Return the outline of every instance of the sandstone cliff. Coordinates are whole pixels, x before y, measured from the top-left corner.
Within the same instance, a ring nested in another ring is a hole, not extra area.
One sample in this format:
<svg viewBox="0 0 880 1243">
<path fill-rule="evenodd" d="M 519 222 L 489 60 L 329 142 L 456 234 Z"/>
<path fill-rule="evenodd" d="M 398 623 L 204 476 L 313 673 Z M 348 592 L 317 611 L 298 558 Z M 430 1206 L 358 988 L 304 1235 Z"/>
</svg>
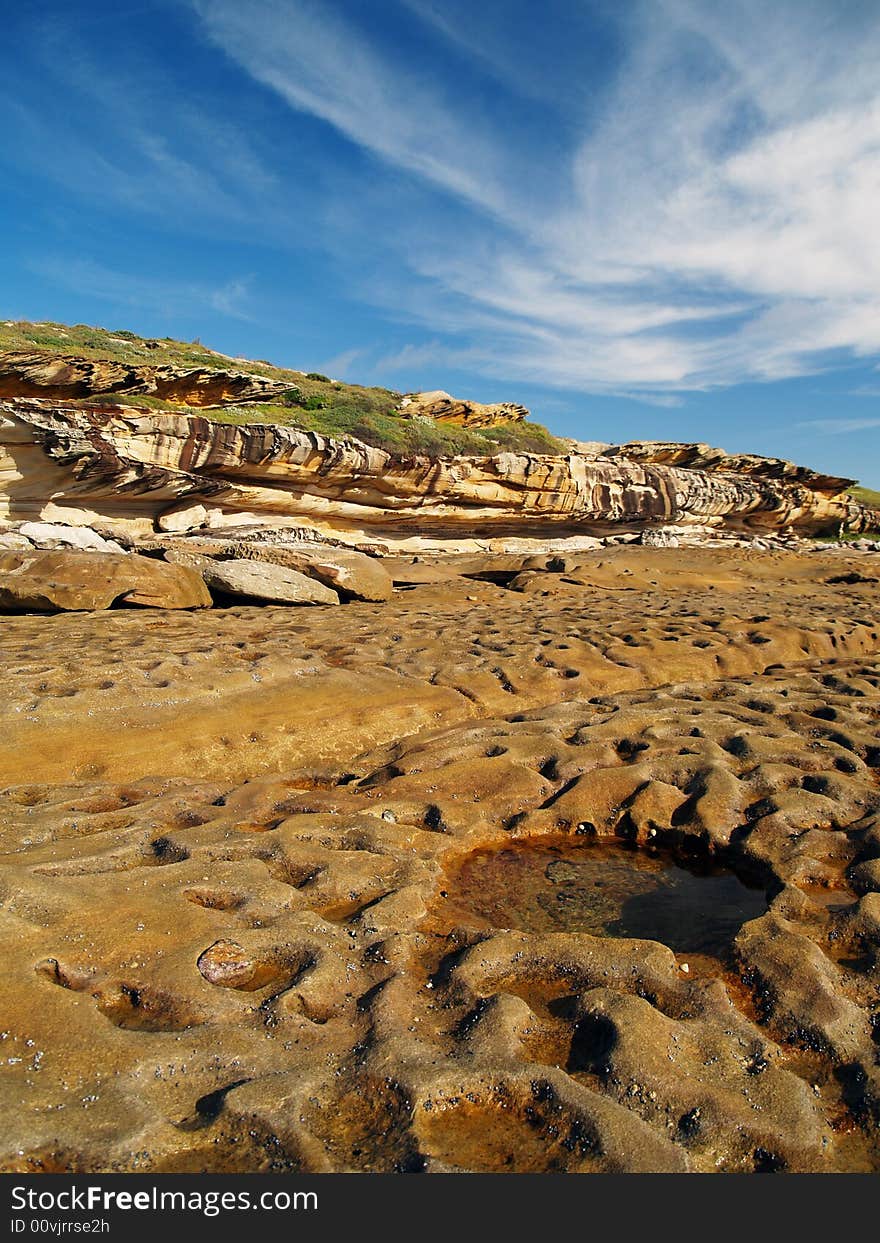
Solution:
<svg viewBox="0 0 880 1243">
<path fill-rule="evenodd" d="M 866 527 L 871 514 L 843 494 L 830 495 L 831 481 L 807 472 L 772 470 L 766 475 L 636 461 L 629 457 L 591 457 L 574 452 L 559 456 L 500 453 L 492 457 L 400 458 L 362 444 L 270 424 L 231 425 L 204 418 L 109 406 L 88 408 L 30 400 L 0 402 L 0 517 L 13 521 L 38 518 L 75 523 L 110 522 L 144 534 L 169 515 L 182 514 L 179 526 L 196 525 L 220 526 L 243 521 L 307 528 L 357 544 L 378 540 L 401 549 L 474 547 L 481 541 L 513 538 L 538 541 L 631 531 L 669 524 L 737 532 L 789 530 L 807 534 L 834 530 L 842 523 Z"/>
<path fill-rule="evenodd" d="M 105 359 L 95 360 L 82 357 L 36 350 L 0 353 L 0 397 L 50 397 L 64 400 L 116 394 L 142 394 L 194 406 L 220 405 L 233 402 L 267 401 L 278 397 L 291 387 L 288 383 L 241 371 L 206 367 L 185 367 L 174 364 L 140 365 Z"/>
<path fill-rule="evenodd" d="M 407 394 L 402 398 L 397 408 L 401 413 L 429 418 L 437 422 L 473 428 L 489 427 L 524 421 L 529 415 L 529 410 L 524 406 L 514 403 L 483 404 L 475 401 L 456 398 L 442 390 Z"/>
<path fill-rule="evenodd" d="M 704 443 L 689 443 L 646 441 L 636 441 L 617 446 L 606 446 L 599 456 L 614 458 L 622 458 L 643 463 L 664 464 L 711 472 L 720 472 L 801 485 L 828 497 L 837 496 L 854 482 L 850 479 L 825 475 L 782 459 L 752 454 L 732 454 Z"/>
</svg>

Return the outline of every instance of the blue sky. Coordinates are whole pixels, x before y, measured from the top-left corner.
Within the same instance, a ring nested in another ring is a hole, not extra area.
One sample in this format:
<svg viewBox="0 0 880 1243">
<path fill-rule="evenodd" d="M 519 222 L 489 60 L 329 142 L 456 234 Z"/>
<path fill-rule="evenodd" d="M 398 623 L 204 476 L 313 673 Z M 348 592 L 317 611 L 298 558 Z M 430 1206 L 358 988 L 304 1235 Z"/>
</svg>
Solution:
<svg viewBox="0 0 880 1243">
<path fill-rule="evenodd" d="M 701 439 L 733 449 L 783 455 L 880 486 L 880 7 L 864 0 L 456 0 L 32 0 L 5 13 L 0 219 L 4 241 L 0 316 L 52 319 L 200 340 L 221 350 L 403 390 L 441 387 L 479 400 L 520 400 L 557 432 L 586 439 Z"/>
</svg>

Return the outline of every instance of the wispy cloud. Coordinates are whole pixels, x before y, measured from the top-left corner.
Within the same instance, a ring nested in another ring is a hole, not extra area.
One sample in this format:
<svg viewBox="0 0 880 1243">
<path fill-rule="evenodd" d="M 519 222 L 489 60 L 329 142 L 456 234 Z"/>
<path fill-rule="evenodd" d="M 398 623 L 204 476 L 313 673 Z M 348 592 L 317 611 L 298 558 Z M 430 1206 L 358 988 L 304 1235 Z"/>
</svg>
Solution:
<svg viewBox="0 0 880 1243">
<path fill-rule="evenodd" d="M 463 64 L 471 63 L 475 69 L 517 96 L 561 109 L 585 104 L 590 88 L 590 68 L 592 45 L 597 43 L 595 26 L 601 20 L 599 10 L 590 5 L 573 6 L 568 0 L 542 0 L 540 21 L 535 20 L 534 0 L 484 0 L 478 5 L 469 0 L 399 0 L 403 7 L 418 18 L 432 36 L 440 36 L 446 49 L 459 54 Z M 524 22 L 529 34 L 528 48 L 524 50 L 520 36 Z M 602 49 L 606 59 L 610 51 L 606 43 Z"/>
<path fill-rule="evenodd" d="M 151 277 L 119 271 L 90 260 L 69 258 L 60 255 L 35 258 L 27 264 L 32 271 L 58 286 L 83 293 L 116 306 L 156 312 L 170 316 L 199 314 L 209 310 L 234 319 L 247 320 L 251 318 L 249 311 L 250 291 L 248 278 L 234 278 L 219 284 L 178 281 L 160 276 Z"/>
<path fill-rule="evenodd" d="M 392 341 L 372 373 L 447 366 L 493 378 L 620 395 L 669 406 L 689 392 L 742 382 L 802 376 L 880 356 L 880 232 L 873 221 L 880 195 L 880 9 L 856 0 L 776 0 L 634 0 L 625 5 L 546 0 L 538 24 L 530 0 L 390 0 L 380 21 L 373 6 L 299 0 L 167 0 L 182 32 L 200 31 L 201 72 L 189 80 L 179 64 L 126 45 L 112 65 L 62 17 L 42 25 L 32 47 L 64 106 L 47 107 L 40 73 L 15 72 L 0 97 L 8 122 L 3 142 L 20 163 L 130 217 L 151 215 L 150 226 L 263 250 L 304 291 L 318 264 L 289 262 L 311 251 L 332 254 L 332 297 L 378 305 Z M 76 279 L 97 297 L 127 305 L 201 305 L 234 317 L 248 312 L 247 285 L 236 271 L 215 283 L 128 275 L 87 263 Z M 324 367 L 341 373 L 371 356 L 346 350 Z M 316 140 L 319 129 L 313 117 L 344 139 Z M 252 271 L 266 258 L 256 255 L 233 264 Z M 358 326 L 347 339 L 376 339 Z"/>
<path fill-rule="evenodd" d="M 684 406 L 685 400 L 683 396 L 673 393 L 654 393 L 648 390 L 629 391 L 621 390 L 619 391 L 611 391 L 609 395 L 626 399 L 665 409 L 676 409 Z"/>
<path fill-rule="evenodd" d="M 363 347 L 352 347 L 337 354 L 325 360 L 319 364 L 319 370 L 335 379 L 348 379 L 352 366 L 359 360 L 363 360 L 368 351 Z"/>
<path fill-rule="evenodd" d="M 160 62 L 140 55 L 137 48 L 126 47 L 110 68 L 75 23 L 35 20 L 34 56 L 64 100 L 64 109 L 47 107 L 41 74 L 8 75 L 0 90 L 0 101 L 7 123 L 3 145 L 19 166 L 32 167 L 79 195 L 180 224 L 194 220 L 202 231 L 219 226 L 229 233 L 251 231 L 258 211 L 264 231 L 277 230 L 283 214 L 280 179 L 255 134 L 233 115 L 218 115 L 215 101 L 194 88 L 182 93 L 178 78 Z"/>
<path fill-rule="evenodd" d="M 852 433 L 876 428 L 880 428 L 880 417 L 874 418 L 835 418 L 810 420 L 797 423 L 796 427 L 830 435 Z"/>
<path fill-rule="evenodd" d="M 619 31 L 626 53 L 618 73 L 588 110 L 578 98 L 563 128 L 568 138 L 548 155 L 434 72 L 428 57 L 418 67 L 317 0 L 192 1 L 210 38 L 257 80 L 297 109 L 322 119 L 359 147 L 466 209 L 446 228 L 437 202 L 428 229 L 391 218 L 386 242 L 399 246 L 411 276 L 386 293 L 397 314 L 423 320 L 448 336 L 442 348 L 487 374 L 609 392 L 668 394 L 755 379 L 774 380 L 823 370 L 843 360 L 880 353 L 880 232 L 873 221 L 880 192 L 880 12 L 873 6 L 830 6 L 818 0 L 732 0 L 723 7 L 705 0 L 664 0 L 628 6 Z M 431 0 L 406 1 L 449 39 L 473 46 Z"/>
<path fill-rule="evenodd" d="M 354 142 L 390 162 L 482 208 L 503 214 L 506 198 L 503 187 L 504 150 L 493 143 L 478 118 L 459 115 L 440 90 L 430 87 L 423 75 L 402 58 L 392 63 L 370 45 L 369 38 L 336 15 L 328 6 L 297 1 L 282 4 L 275 0 L 259 0 L 244 6 L 236 0 L 192 0 L 211 38 L 260 82 L 278 92 L 292 107 L 322 118 Z"/>
</svg>

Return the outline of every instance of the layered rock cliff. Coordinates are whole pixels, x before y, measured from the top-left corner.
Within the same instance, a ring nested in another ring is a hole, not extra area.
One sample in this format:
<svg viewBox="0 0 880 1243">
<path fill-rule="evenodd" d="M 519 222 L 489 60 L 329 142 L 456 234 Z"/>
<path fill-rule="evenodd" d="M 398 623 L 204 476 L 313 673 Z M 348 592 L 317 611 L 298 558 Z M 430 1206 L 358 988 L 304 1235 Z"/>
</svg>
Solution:
<svg viewBox="0 0 880 1243">
<path fill-rule="evenodd" d="M 39 517 L 75 523 L 108 522 L 143 533 L 180 515 L 179 527 L 253 522 L 310 529 L 357 544 L 377 540 L 400 549 L 473 547 L 476 541 L 512 538 L 538 541 L 639 530 L 669 524 L 737 532 L 787 530 L 808 534 L 869 525 L 871 513 L 843 494 L 831 494 L 827 477 L 771 471 L 766 476 L 572 452 L 561 456 L 500 453 L 492 457 L 400 458 L 362 444 L 271 424 L 231 425 L 206 418 L 111 406 L 98 408 L 27 400 L 0 402 L 0 517 L 12 521 Z"/>
<path fill-rule="evenodd" d="M 97 360 L 36 350 L 0 353 L 0 397 L 50 397 L 64 400 L 99 396 L 143 394 L 192 406 L 220 405 L 232 402 L 268 401 L 278 397 L 291 387 L 287 383 L 242 371 L 209 367 L 186 367 L 174 364 L 140 365 L 105 359 Z"/>
<path fill-rule="evenodd" d="M 709 472 L 717 472 L 800 485 L 829 497 L 837 496 L 854 483 L 850 479 L 826 475 L 782 459 L 752 454 L 731 454 L 724 450 L 704 443 L 690 443 L 647 441 L 636 441 L 617 446 L 606 446 L 599 456 L 614 458 L 621 458 L 642 463 L 670 465 Z"/>
</svg>

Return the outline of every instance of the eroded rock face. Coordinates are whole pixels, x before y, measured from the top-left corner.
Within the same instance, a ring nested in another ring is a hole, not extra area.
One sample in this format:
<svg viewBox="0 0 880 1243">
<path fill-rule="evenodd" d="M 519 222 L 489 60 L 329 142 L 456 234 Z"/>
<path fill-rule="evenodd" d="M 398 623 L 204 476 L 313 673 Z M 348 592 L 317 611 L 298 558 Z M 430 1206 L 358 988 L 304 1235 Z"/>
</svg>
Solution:
<svg viewBox="0 0 880 1243">
<path fill-rule="evenodd" d="M 19 401 L 0 404 L 0 502 L 11 519 L 69 515 L 71 521 L 92 523 L 98 518 L 141 528 L 185 507 L 204 506 L 209 527 L 249 515 L 254 522 L 307 525 L 321 533 L 355 543 L 379 541 L 399 549 L 444 548 L 476 550 L 488 540 L 523 538 L 537 540 L 638 530 L 657 525 L 759 532 L 783 528 L 809 534 L 859 522 L 860 507 L 846 495 L 828 495 L 831 485 L 823 476 L 815 488 L 792 467 L 793 477 L 771 478 L 583 455 L 548 456 L 502 453 L 488 458 L 400 459 L 356 442 L 341 442 L 283 426 L 218 424 L 200 416 L 180 416 L 108 407 L 97 409 Z"/>
<path fill-rule="evenodd" d="M 398 409 L 403 413 L 430 418 L 438 422 L 474 428 L 491 427 L 499 424 L 523 421 L 529 416 L 528 408 L 515 403 L 503 403 L 483 404 L 476 401 L 456 398 L 443 391 L 409 393 L 399 402 Z"/>
<path fill-rule="evenodd" d="M 814 491 L 830 497 L 838 495 L 854 481 L 845 478 L 828 476 L 782 459 L 765 457 L 754 454 L 732 454 L 722 449 L 699 443 L 636 441 L 621 445 L 605 447 L 598 456 L 613 458 L 620 458 L 645 463 L 670 465 L 710 472 L 715 472 L 802 484 Z"/>
<path fill-rule="evenodd" d="M 39 397 L 63 399 L 122 394 L 146 394 L 192 406 L 204 406 L 238 402 L 268 401 L 286 391 L 290 385 L 244 372 L 203 367 L 186 368 L 172 364 L 158 365 L 127 364 L 106 360 L 91 360 L 76 356 L 61 356 L 50 351 L 29 351 L 0 353 L 0 397 Z"/>
<path fill-rule="evenodd" d="M 199 575 L 189 568 L 166 564 L 139 556 L 63 550 L 0 553 L 0 609 L 15 611 L 81 611 L 105 610 L 115 603 L 165 609 L 199 609 L 211 605 L 211 597 Z"/>
</svg>

